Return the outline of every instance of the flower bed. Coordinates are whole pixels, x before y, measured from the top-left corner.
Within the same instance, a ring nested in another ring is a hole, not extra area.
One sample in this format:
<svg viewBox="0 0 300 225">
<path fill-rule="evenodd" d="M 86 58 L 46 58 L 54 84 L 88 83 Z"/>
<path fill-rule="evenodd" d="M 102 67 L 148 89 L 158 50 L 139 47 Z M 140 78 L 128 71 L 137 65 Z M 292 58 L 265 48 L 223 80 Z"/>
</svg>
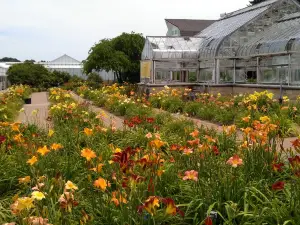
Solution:
<svg viewBox="0 0 300 225">
<path fill-rule="evenodd" d="M 29 86 L 23 85 L 16 85 L 18 86 L 13 86 L 11 87 L 5 92 L 0 93 L 0 121 L 13 121 L 24 103 L 24 99 L 28 97 L 31 93 L 31 90 Z"/>
<path fill-rule="evenodd" d="M 4 122 L 0 123 L 0 174 L 4 174 L 0 180 L 0 223 L 11 222 L 18 224 L 203 224 L 300 224 L 298 216 L 300 212 L 298 192 L 299 188 L 300 160 L 299 155 L 300 139 L 295 139 L 292 149 L 281 149 L 277 147 L 280 143 L 278 136 L 279 127 L 266 117 L 261 116 L 260 120 L 248 121 L 248 127 L 243 130 L 243 142 L 236 142 L 236 125 L 224 127 L 222 134 L 202 128 L 197 129 L 193 123 L 187 120 L 175 119 L 167 113 L 156 115 L 151 110 L 139 111 L 130 107 L 147 108 L 143 98 L 137 99 L 133 93 L 129 93 L 129 97 L 123 96 L 123 88 L 115 87 L 106 87 L 109 93 L 104 95 L 107 100 L 102 104 L 119 114 L 122 110 L 112 105 L 125 105 L 126 128 L 122 131 L 104 127 L 101 119 L 106 115 L 90 112 L 85 105 L 79 104 L 70 98 L 69 92 L 57 88 L 49 90 L 51 103 L 50 112 L 54 126 L 53 130 L 42 131 L 33 126 Z M 82 95 L 91 95 L 87 92 Z"/>
</svg>

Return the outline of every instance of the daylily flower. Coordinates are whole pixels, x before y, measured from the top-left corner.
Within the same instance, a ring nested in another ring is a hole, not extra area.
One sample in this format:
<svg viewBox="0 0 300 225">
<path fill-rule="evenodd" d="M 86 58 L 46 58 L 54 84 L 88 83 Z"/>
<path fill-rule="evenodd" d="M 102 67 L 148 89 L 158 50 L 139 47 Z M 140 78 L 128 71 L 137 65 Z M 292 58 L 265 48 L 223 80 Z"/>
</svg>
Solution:
<svg viewBox="0 0 300 225">
<path fill-rule="evenodd" d="M 49 129 L 48 134 L 49 137 L 52 137 L 55 132 L 53 131 L 55 130 Z"/>
<path fill-rule="evenodd" d="M 195 138 L 198 137 L 199 133 L 199 131 L 198 130 L 194 130 L 194 131 L 190 133 L 191 136 Z"/>
<path fill-rule="evenodd" d="M 20 185 L 22 182 L 24 184 L 29 183 L 31 181 L 31 177 L 30 176 L 26 176 L 22 178 L 19 178 L 18 180 Z"/>
<path fill-rule="evenodd" d="M 45 198 L 45 196 L 42 192 L 38 191 L 33 191 L 31 195 L 32 195 L 32 198 L 38 200 L 43 200 L 41 199 Z"/>
<path fill-rule="evenodd" d="M 43 147 L 38 148 L 37 152 L 41 154 L 43 156 L 50 152 L 50 150 L 48 149 L 46 145 Z"/>
<path fill-rule="evenodd" d="M 231 158 L 227 161 L 227 165 L 228 164 L 235 168 L 238 166 L 242 165 L 243 164 L 243 160 L 241 158 L 240 159 L 238 155 L 234 155 L 233 157 L 229 157 Z"/>
<path fill-rule="evenodd" d="M 296 148 L 300 147 L 300 139 L 298 138 L 293 141 L 291 141 L 293 147 Z"/>
<path fill-rule="evenodd" d="M 176 213 L 179 213 L 183 218 L 184 214 L 181 210 L 180 211 L 178 207 L 176 207 L 174 200 L 170 198 L 164 198 L 163 197 L 162 202 L 167 206 L 166 209 L 165 213 L 168 215 L 176 215 Z"/>
<path fill-rule="evenodd" d="M 140 212 L 141 213 L 144 208 L 149 214 L 153 216 L 155 214 L 156 210 L 156 208 L 160 206 L 159 203 L 159 198 L 155 196 L 150 196 L 145 202 L 143 205 L 138 208 L 138 212 Z"/>
<path fill-rule="evenodd" d="M 152 138 L 152 134 L 150 132 L 146 134 L 145 137 L 149 139 Z"/>
<path fill-rule="evenodd" d="M 73 182 L 69 181 L 67 181 L 67 183 L 65 185 L 65 189 L 68 190 L 77 190 L 78 188 Z"/>
<path fill-rule="evenodd" d="M 283 165 L 284 167 L 284 163 L 273 163 L 272 166 L 273 171 L 277 172 L 281 172 L 282 170 Z"/>
<path fill-rule="evenodd" d="M 247 123 L 249 122 L 251 118 L 250 115 L 246 117 L 241 118 L 243 119 L 241 120 Z"/>
<path fill-rule="evenodd" d="M 272 189 L 275 190 L 280 190 L 284 189 L 284 187 L 285 183 L 282 181 L 277 181 L 279 182 L 275 182 L 272 186 Z"/>
<path fill-rule="evenodd" d="M 27 159 L 27 163 L 31 165 L 31 166 L 35 164 L 38 160 L 36 156 L 31 156 L 33 157 L 28 160 Z"/>
<path fill-rule="evenodd" d="M 267 116 L 262 116 L 264 117 L 260 117 L 260 121 L 263 123 L 268 123 L 272 120 Z"/>
<path fill-rule="evenodd" d="M 164 142 L 158 139 L 156 139 L 150 142 L 150 146 L 152 146 L 152 147 L 157 149 L 161 148 L 164 144 Z"/>
<path fill-rule="evenodd" d="M 126 198 L 122 196 L 123 195 L 119 193 L 121 192 L 115 191 L 112 192 L 112 197 L 111 202 L 112 202 L 117 206 L 121 205 L 119 204 L 122 203 L 127 204 L 127 202 Z"/>
<path fill-rule="evenodd" d="M 33 203 L 34 199 L 33 198 L 25 197 L 21 197 L 23 198 L 18 198 L 11 206 L 12 213 L 14 214 L 18 214 L 25 209 L 29 210 L 30 209 L 34 207 Z"/>
<path fill-rule="evenodd" d="M 191 171 L 186 171 L 184 175 L 185 175 L 183 178 L 183 180 L 191 180 L 198 181 L 198 172 L 194 170 L 189 170 Z"/>
<path fill-rule="evenodd" d="M 81 156 L 85 158 L 86 158 L 87 161 L 89 161 L 93 158 L 96 158 L 96 153 L 90 149 L 88 148 L 84 148 L 81 152 Z"/>
<path fill-rule="evenodd" d="M 91 170 L 95 172 L 96 172 L 100 173 L 102 170 L 102 166 L 103 168 L 104 164 L 100 163 L 95 167 L 90 169 Z"/>
<path fill-rule="evenodd" d="M 0 143 L 1 145 L 4 141 L 5 143 L 6 137 L 5 136 L 1 136 L 0 134 Z"/>
<path fill-rule="evenodd" d="M 213 225 L 213 222 L 211 218 L 210 217 L 206 217 L 205 221 L 204 222 L 205 225 Z"/>
<path fill-rule="evenodd" d="M 51 149 L 55 151 L 60 149 L 64 147 L 60 144 L 58 143 L 54 143 L 51 145 Z"/>
<path fill-rule="evenodd" d="M 94 181 L 94 186 L 97 188 L 102 189 L 100 190 L 105 191 L 107 186 L 108 186 L 108 185 L 105 179 L 104 179 L 100 177 L 99 179 L 98 177 L 98 179 Z"/>
<path fill-rule="evenodd" d="M 93 134 L 93 130 L 88 128 L 84 128 L 84 132 L 87 136 L 91 136 Z"/>
</svg>

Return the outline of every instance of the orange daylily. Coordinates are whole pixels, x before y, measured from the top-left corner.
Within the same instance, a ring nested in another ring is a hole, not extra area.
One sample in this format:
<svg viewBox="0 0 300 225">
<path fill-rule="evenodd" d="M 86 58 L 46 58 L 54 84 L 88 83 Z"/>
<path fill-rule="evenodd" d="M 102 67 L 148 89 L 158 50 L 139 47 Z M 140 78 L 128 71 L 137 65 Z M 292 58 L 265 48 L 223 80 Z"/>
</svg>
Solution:
<svg viewBox="0 0 300 225">
<path fill-rule="evenodd" d="M 198 172 L 194 170 L 189 170 L 191 171 L 186 171 L 184 175 L 185 175 L 183 178 L 183 180 L 191 180 L 198 181 Z"/>
<path fill-rule="evenodd" d="M 127 204 L 127 201 L 125 197 L 123 197 L 121 193 L 117 191 L 113 191 L 112 193 L 112 197 L 111 202 L 112 202 L 117 206 L 121 205 L 119 204 L 122 203 Z"/>
<path fill-rule="evenodd" d="M 57 150 L 61 149 L 62 148 L 64 147 L 62 145 L 57 143 L 53 143 L 51 146 L 51 149 L 56 151 Z"/>
<path fill-rule="evenodd" d="M 156 139 L 150 142 L 150 146 L 151 146 L 158 149 L 162 147 L 164 144 L 164 142 L 158 139 Z"/>
<path fill-rule="evenodd" d="M 20 123 L 12 123 L 11 125 L 11 129 L 14 131 L 20 132 L 19 127 Z"/>
<path fill-rule="evenodd" d="M 198 130 L 194 130 L 194 131 L 190 133 L 191 136 L 195 138 L 198 137 L 199 133 L 199 131 Z"/>
<path fill-rule="evenodd" d="M 100 177 L 99 179 L 98 177 L 98 179 L 94 181 L 94 186 L 97 188 L 102 189 L 100 190 L 105 191 L 107 186 L 108 186 L 108 185 L 105 179 L 104 179 Z"/>
<path fill-rule="evenodd" d="M 50 152 L 50 150 L 48 149 L 46 145 L 43 147 L 38 148 L 37 152 L 41 154 L 43 156 Z"/>
<path fill-rule="evenodd" d="M 84 148 L 81 152 L 81 156 L 85 158 L 86 158 L 87 161 L 89 161 L 93 158 L 96 158 L 96 153 L 89 148 Z"/>
<path fill-rule="evenodd" d="M 20 185 L 22 182 L 24 184 L 29 183 L 31 181 L 31 177 L 30 176 L 26 176 L 22 178 L 19 178 L 18 180 Z"/>
<path fill-rule="evenodd" d="M 84 128 L 84 132 L 87 136 L 91 136 L 93 134 L 93 130 L 88 128 Z"/>
<path fill-rule="evenodd" d="M 90 169 L 91 170 L 95 172 L 96 172 L 100 173 L 102 170 L 102 166 L 103 168 L 104 164 L 100 163 L 95 167 Z"/>
<path fill-rule="evenodd" d="M 36 156 L 33 156 L 31 159 L 27 160 L 27 163 L 31 165 L 31 166 L 35 164 L 38 160 Z"/>
<path fill-rule="evenodd" d="M 228 164 L 235 168 L 238 166 L 243 164 L 243 160 L 241 158 L 240 159 L 238 155 L 234 155 L 232 158 L 231 156 L 227 162 L 227 164 Z"/>
</svg>

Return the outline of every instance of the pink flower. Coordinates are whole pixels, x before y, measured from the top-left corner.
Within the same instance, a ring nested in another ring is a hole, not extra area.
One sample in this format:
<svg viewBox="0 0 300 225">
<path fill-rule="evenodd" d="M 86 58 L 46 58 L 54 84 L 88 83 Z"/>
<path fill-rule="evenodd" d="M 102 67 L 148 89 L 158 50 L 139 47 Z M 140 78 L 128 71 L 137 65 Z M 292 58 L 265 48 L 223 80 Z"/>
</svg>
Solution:
<svg viewBox="0 0 300 225">
<path fill-rule="evenodd" d="M 145 137 L 149 139 L 152 138 L 152 134 L 150 132 L 146 134 Z"/>
<path fill-rule="evenodd" d="M 189 170 L 191 171 L 186 171 L 184 175 L 185 175 L 183 178 L 183 180 L 191 180 L 198 181 L 198 172 L 194 170 Z"/>
<path fill-rule="evenodd" d="M 231 156 L 227 162 L 227 164 L 228 164 L 235 168 L 238 166 L 239 166 L 243 164 L 243 160 L 241 158 L 240 159 L 238 155 L 234 155 L 232 158 Z"/>
<path fill-rule="evenodd" d="M 193 149 L 189 148 L 184 148 L 183 153 L 183 154 L 188 155 L 192 154 L 193 153 Z"/>
</svg>

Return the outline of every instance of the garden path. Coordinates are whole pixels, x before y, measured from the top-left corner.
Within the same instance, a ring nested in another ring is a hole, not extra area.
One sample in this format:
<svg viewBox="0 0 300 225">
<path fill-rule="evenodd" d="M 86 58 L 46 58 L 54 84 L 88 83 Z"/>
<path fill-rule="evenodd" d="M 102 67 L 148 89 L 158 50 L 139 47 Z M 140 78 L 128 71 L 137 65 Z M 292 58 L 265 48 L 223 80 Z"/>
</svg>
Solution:
<svg viewBox="0 0 300 225">
<path fill-rule="evenodd" d="M 113 126 L 117 129 L 122 130 L 124 126 L 124 118 L 116 116 L 112 114 L 106 110 L 102 108 L 95 106 L 92 102 L 85 99 L 79 96 L 73 92 L 71 92 L 71 95 L 75 101 L 76 100 L 79 103 L 88 103 L 90 110 L 96 113 L 103 113 L 105 116 L 102 117 L 103 122 L 106 127 L 110 127 Z"/>
<path fill-rule="evenodd" d="M 198 119 L 184 116 L 185 115 L 177 114 L 173 114 L 172 113 L 173 117 L 179 118 L 181 117 L 192 120 L 195 124 L 199 127 L 203 126 L 209 129 L 214 129 L 218 131 L 219 132 L 223 132 L 223 126 L 217 125 L 219 124 L 211 123 L 211 122 Z M 291 140 L 292 141 L 293 141 L 297 138 L 295 137 L 288 137 L 290 138 L 285 138 L 283 142 L 283 148 L 291 148 L 292 146 Z M 237 139 L 241 141 L 242 139 L 243 141 L 243 134 L 241 131 L 237 131 Z M 162 110 L 157 109 L 155 109 L 159 111 L 158 112 Z M 277 147 L 280 149 L 280 146 Z"/>
<path fill-rule="evenodd" d="M 16 122 L 20 122 L 30 124 L 34 124 L 40 127 L 40 128 L 47 129 L 51 126 L 51 122 L 48 121 L 48 108 L 50 104 L 48 100 L 48 93 L 46 92 L 36 92 L 31 94 L 31 104 L 24 104 L 23 109 L 19 114 L 18 119 L 17 117 Z"/>
<path fill-rule="evenodd" d="M 72 92 L 72 95 L 75 100 L 81 103 L 89 103 L 91 108 L 94 112 L 104 112 L 107 116 L 104 121 L 105 125 L 110 126 L 112 120 L 115 121 L 115 127 L 118 129 L 122 129 L 123 125 L 124 119 L 121 117 L 116 116 L 101 108 L 94 106 L 92 102 L 82 98 L 76 94 Z M 184 118 L 190 120 L 191 120 L 199 127 L 203 126 L 208 129 L 214 129 L 219 132 L 223 132 L 223 127 L 217 124 L 202 120 L 185 116 L 181 114 L 174 114 L 173 112 L 172 116 L 175 118 Z M 291 141 L 295 141 L 296 137 L 292 137 L 288 138 L 285 138 L 283 144 L 284 149 L 285 148 L 289 148 L 293 146 L 292 145 Z M 241 131 L 237 131 L 237 139 L 239 140 L 243 140 L 243 135 Z M 166 112 L 165 110 L 153 108 L 155 113 L 159 113 Z M 277 147 L 280 149 L 280 146 Z"/>
</svg>

